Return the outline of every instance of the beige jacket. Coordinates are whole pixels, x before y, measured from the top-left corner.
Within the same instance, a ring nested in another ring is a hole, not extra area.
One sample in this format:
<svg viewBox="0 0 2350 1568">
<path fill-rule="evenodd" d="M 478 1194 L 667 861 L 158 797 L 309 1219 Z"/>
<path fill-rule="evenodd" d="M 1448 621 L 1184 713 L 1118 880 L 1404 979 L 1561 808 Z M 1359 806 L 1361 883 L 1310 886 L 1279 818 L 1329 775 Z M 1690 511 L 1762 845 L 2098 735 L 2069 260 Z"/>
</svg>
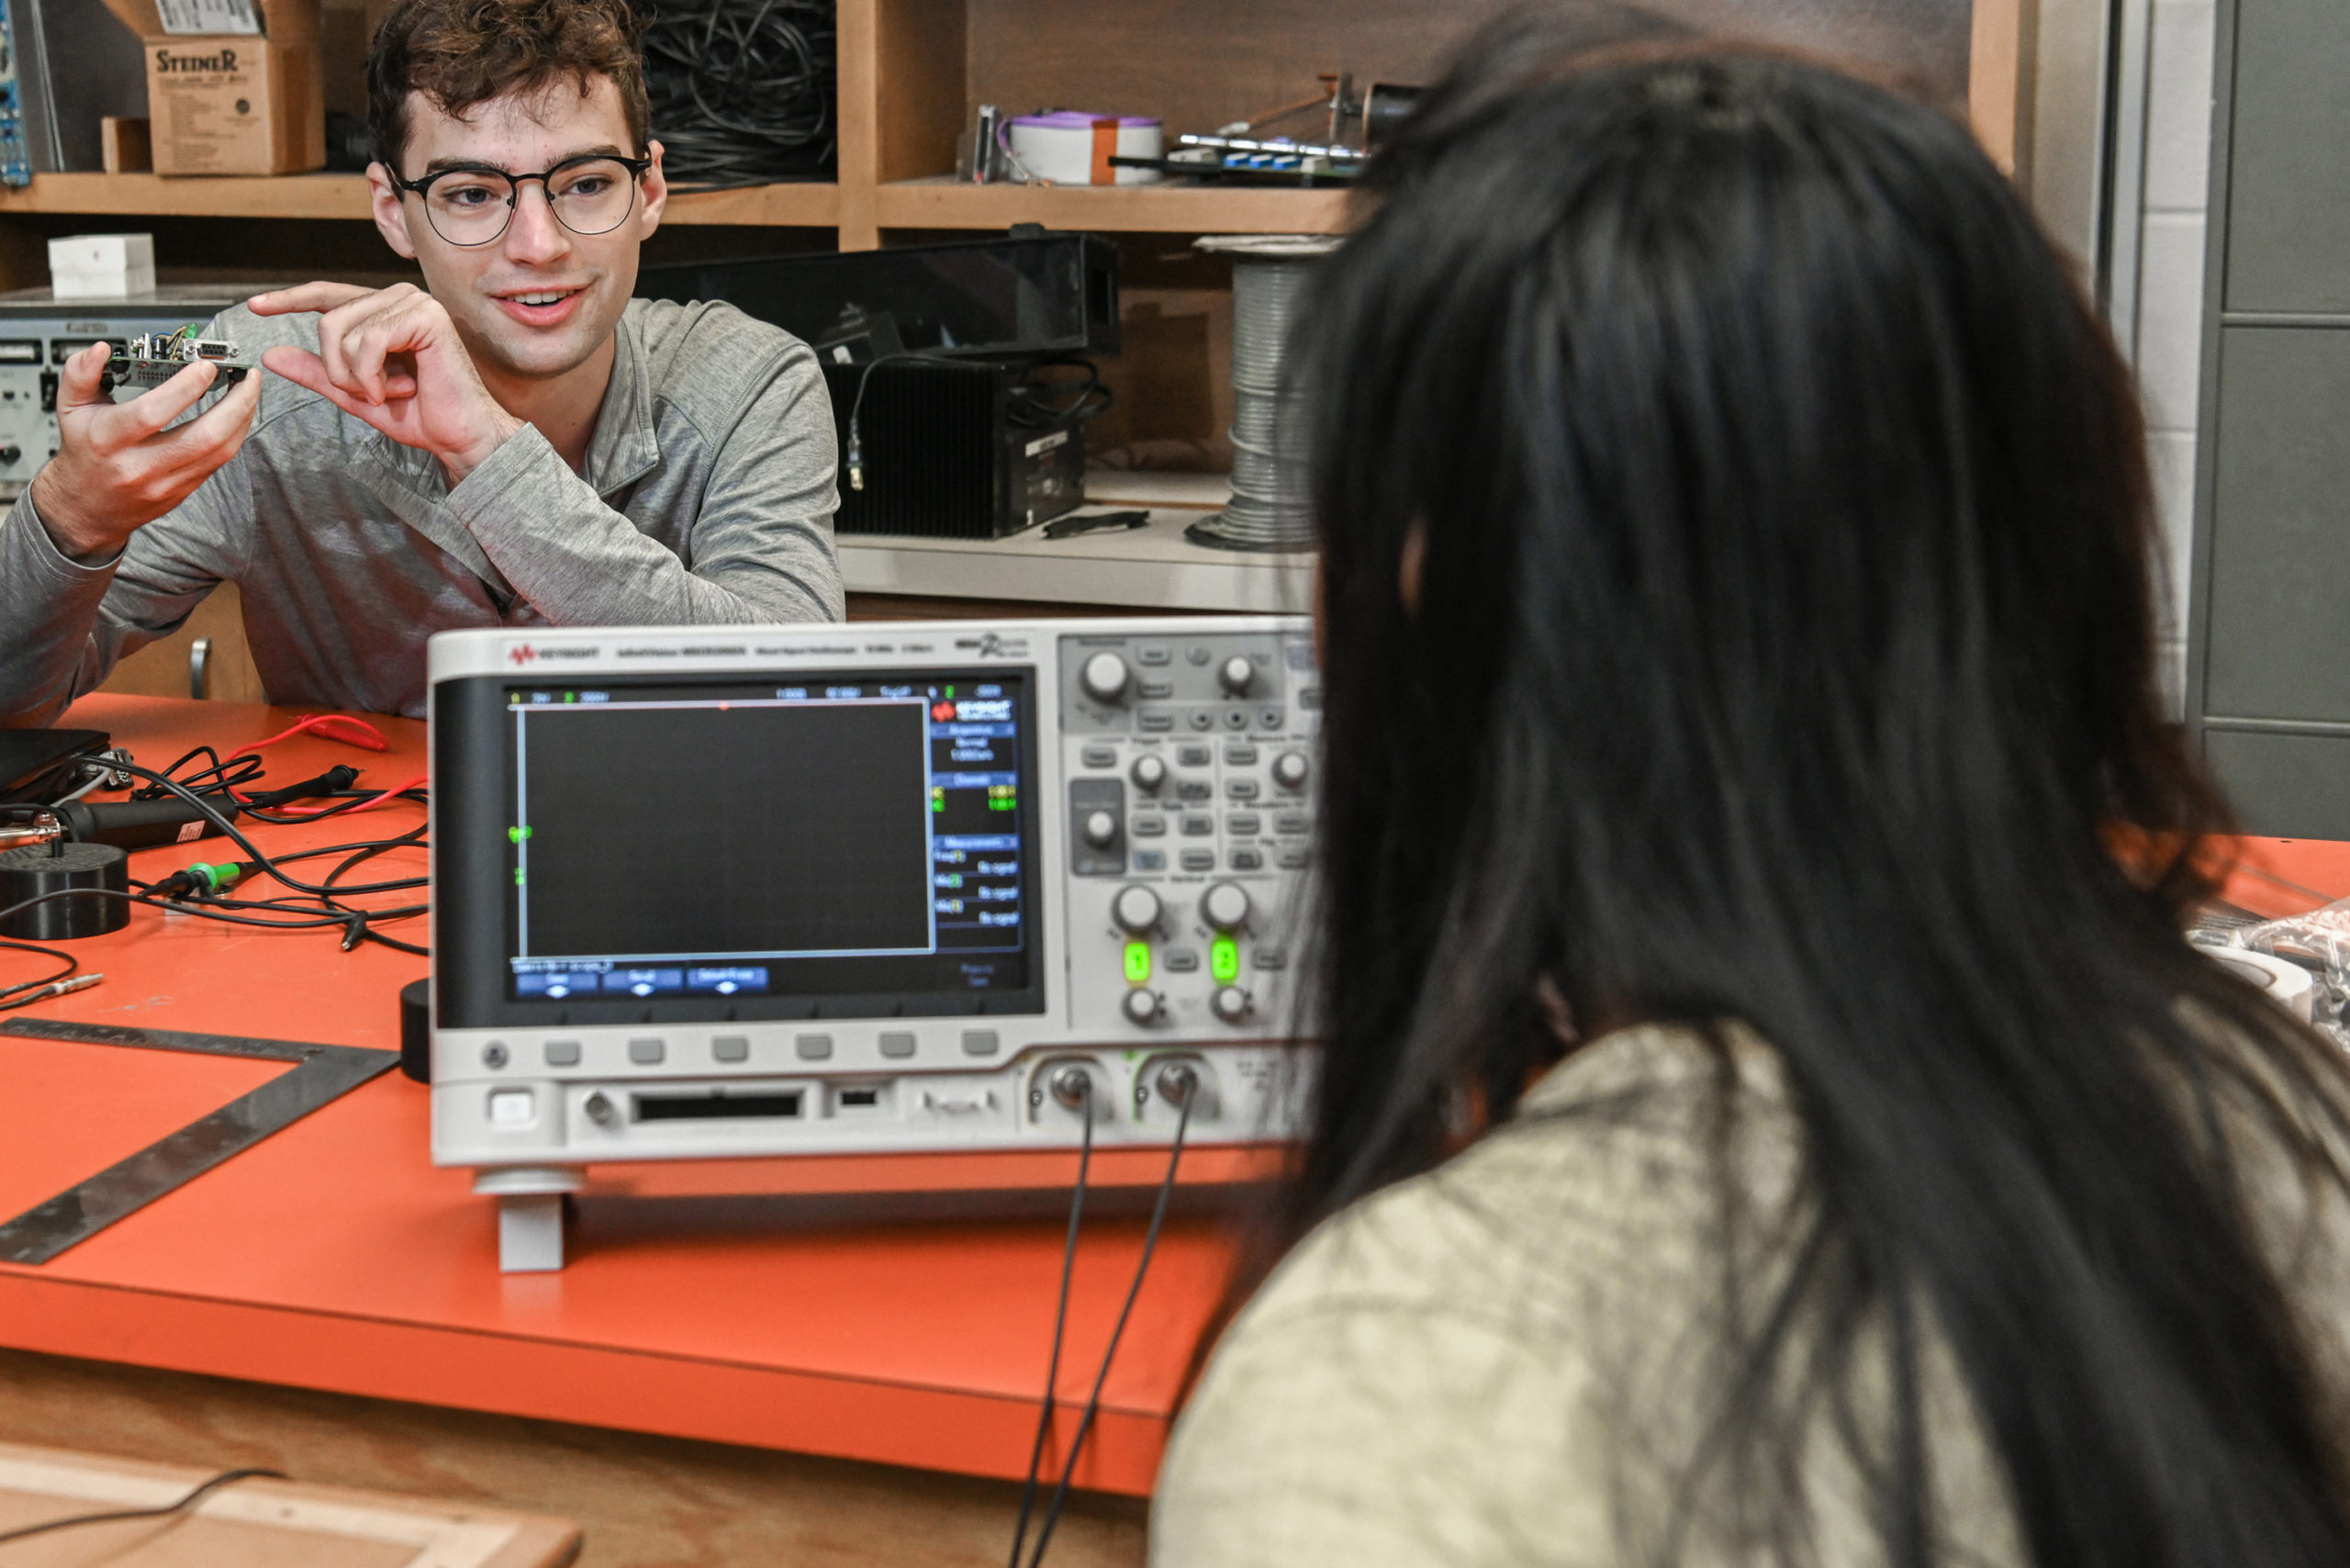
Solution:
<svg viewBox="0 0 2350 1568">
<path fill-rule="evenodd" d="M 1155 1568 L 1382 1568 L 1390 1564 L 1537 1564 L 1609 1568 L 1645 1562 L 1671 1540 L 1689 1565 L 1762 1561 L 1724 1510 L 1730 1485 L 1694 1498 L 1674 1495 L 1725 1371 L 1715 1350 L 1725 1278 L 1740 1279 L 1741 1310 L 1761 1311 L 1784 1276 L 1785 1239 L 1803 1220 L 1796 1193 L 1797 1128 L 1774 1054 L 1750 1036 L 1732 1036 L 1736 1095 L 1717 1056 L 1690 1030 L 1642 1026 L 1594 1041 L 1535 1086 L 1516 1119 L 1433 1172 L 1380 1193 L 1318 1228 L 1283 1263 L 1226 1333 L 1171 1439 L 1151 1517 Z M 1953 1368 L 1936 1343 L 1925 1366 L 1938 1511 L 1952 1562 L 1993 1568 L 2023 1562 L 2006 1494 Z M 2326 1355 L 2344 1366 L 2350 1299 L 2350 1205 L 2311 1192 L 2272 1159 L 2261 1190 L 2277 1193 L 2267 1229 Z M 1882 1558 L 1854 1504 L 1861 1490 L 1840 1447 L 1823 1434 L 1791 1459 L 1810 1505 L 1818 1562 L 1840 1566 Z M 1725 1137 L 1718 1116 L 1725 1103 L 1740 1107 Z M 1743 1194 L 1742 1208 L 1726 1211 L 1724 1191 Z"/>
</svg>

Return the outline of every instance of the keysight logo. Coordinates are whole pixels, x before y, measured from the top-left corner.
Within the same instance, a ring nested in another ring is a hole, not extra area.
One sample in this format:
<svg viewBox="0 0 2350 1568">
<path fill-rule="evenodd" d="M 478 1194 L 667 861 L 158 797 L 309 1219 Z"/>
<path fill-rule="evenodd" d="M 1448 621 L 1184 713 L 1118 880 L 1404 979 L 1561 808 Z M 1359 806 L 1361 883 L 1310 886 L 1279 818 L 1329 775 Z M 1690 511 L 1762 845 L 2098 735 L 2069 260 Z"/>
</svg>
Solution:
<svg viewBox="0 0 2350 1568">
<path fill-rule="evenodd" d="M 557 645 L 541 649 L 530 644 L 517 644 L 509 648 L 508 657 L 518 667 L 526 666 L 536 660 L 591 660 L 599 657 L 600 650 L 593 645 Z"/>
</svg>

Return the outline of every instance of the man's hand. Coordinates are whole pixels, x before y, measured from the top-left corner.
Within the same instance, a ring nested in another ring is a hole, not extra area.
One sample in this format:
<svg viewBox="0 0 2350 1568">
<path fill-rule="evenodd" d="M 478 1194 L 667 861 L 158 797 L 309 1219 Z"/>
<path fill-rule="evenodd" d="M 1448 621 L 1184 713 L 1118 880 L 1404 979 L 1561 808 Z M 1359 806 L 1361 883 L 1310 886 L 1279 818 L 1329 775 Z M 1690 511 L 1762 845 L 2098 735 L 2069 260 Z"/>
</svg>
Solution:
<svg viewBox="0 0 2350 1568">
<path fill-rule="evenodd" d="M 393 439 L 440 459 L 453 487 L 525 423 L 498 405 L 484 386 L 445 309 L 427 294 L 405 283 L 380 291 L 320 281 L 255 297 L 247 306 L 258 315 L 320 312 L 319 353 L 283 344 L 265 351 L 263 363 L 272 371 L 320 395 Z"/>
<path fill-rule="evenodd" d="M 211 389 L 218 373 L 211 362 L 194 362 L 139 398 L 118 406 L 99 390 L 113 349 L 99 342 L 67 359 L 62 370 L 56 410 L 60 434 L 59 452 L 37 475 L 32 485 L 33 506 L 58 548 L 70 558 L 87 561 L 108 556 L 119 550 L 136 530 L 174 508 L 239 451 L 249 431 L 259 399 L 261 376 L 250 374 L 212 409 L 176 430 L 163 429 Z"/>
</svg>

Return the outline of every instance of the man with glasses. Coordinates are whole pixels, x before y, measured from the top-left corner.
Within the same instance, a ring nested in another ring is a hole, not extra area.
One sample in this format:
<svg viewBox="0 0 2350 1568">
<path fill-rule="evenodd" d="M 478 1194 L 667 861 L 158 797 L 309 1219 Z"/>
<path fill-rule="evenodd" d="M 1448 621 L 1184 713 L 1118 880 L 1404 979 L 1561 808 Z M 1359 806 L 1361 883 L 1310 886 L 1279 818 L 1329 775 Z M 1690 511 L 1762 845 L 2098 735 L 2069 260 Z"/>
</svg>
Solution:
<svg viewBox="0 0 2350 1568">
<path fill-rule="evenodd" d="M 119 656 L 176 627 L 219 581 L 237 581 L 254 660 L 273 701 L 421 714 L 426 636 L 451 626 L 836 621 L 843 602 L 831 532 L 837 448 L 823 380 L 807 346 L 725 306 L 632 300 L 640 246 L 657 226 L 666 196 L 626 0 L 400 0 L 378 29 L 369 62 L 373 218 L 387 243 L 422 271 L 426 288 L 313 283 L 257 297 L 207 328 L 268 368 L 222 393 L 205 364 L 119 407 L 99 392 L 106 357 L 94 347 L 62 367 L 60 450 L 0 527 L 0 722 L 43 722 L 102 679 Z"/>
</svg>

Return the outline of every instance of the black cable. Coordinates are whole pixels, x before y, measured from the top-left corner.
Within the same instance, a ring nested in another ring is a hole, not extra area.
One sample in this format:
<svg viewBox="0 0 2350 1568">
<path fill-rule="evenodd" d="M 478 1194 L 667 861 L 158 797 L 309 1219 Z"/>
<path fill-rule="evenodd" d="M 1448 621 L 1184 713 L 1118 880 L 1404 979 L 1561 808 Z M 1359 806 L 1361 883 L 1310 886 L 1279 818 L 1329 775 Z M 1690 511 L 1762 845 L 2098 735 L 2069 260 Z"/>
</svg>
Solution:
<svg viewBox="0 0 2350 1568">
<path fill-rule="evenodd" d="M 261 776 L 264 763 L 258 755 L 248 755 L 224 763 L 213 746 L 199 745 L 162 769 L 164 775 L 202 794 L 225 793 Z M 165 798 L 169 790 L 152 782 L 130 792 L 129 801 L 150 801 Z M 209 757 L 209 766 L 181 778 L 180 769 L 199 757 Z"/>
<path fill-rule="evenodd" d="M 422 846 L 424 835 L 429 827 L 428 823 L 420 823 L 408 834 L 372 842 L 337 847 L 352 851 L 348 857 L 329 872 L 323 885 L 331 889 L 351 868 L 367 859 L 400 847 Z"/>
<path fill-rule="evenodd" d="M 833 177 L 836 162 L 836 35 L 834 0 L 639 0 L 638 13 L 644 20 L 642 48 L 653 135 L 664 144 L 664 174 L 678 187 L 716 189 Z"/>
<path fill-rule="evenodd" d="M 1027 1471 L 1008 1568 L 1018 1568 L 1034 1507 L 1043 1452 L 1057 1404 L 1056 1391 L 1078 1242 L 1086 1193 L 1094 1126 L 1093 1098 L 1090 1086 L 1085 1100 L 1082 1141 L 1070 1208 L 1043 1401 Z"/>
<path fill-rule="evenodd" d="M 194 807 L 225 836 L 239 846 L 262 871 L 297 891 L 322 897 L 329 896 L 328 890 L 300 881 L 278 869 L 277 861 L 253 845 L 234 822 L 203 798 L 174 780 L 133 763 L 117 763 L 118 768 L 163 786 L 169 795 L 175 795 Z M 380 884 L 366 884 L 340 890 L 346 895 L 393 890 L 421 885 L 425 879 L 409 879 Z M 300 818 L 297 821 L 312 821 L 316 818 Z"/>
<path fill-rule="evenodd" d="M 126 893 L 106 889 L 62 889 L 0 911 L 0 920 L 57 898 L 77 896 L 118 897 L 131 902 L 224 923 L 270 929 L 300 930 L 341 926 L 345 952 L 368 940 L 415 956 L 430 956 L 430 948 L 382 934 L 375 924 L 429 913 L 429 902 L 377 910 L 342 903 L 336 897 L 403 890 L 428 885 L 429 877 L 418 877 L 342 887 L 340 879 L 354 866 L 391 849 L 421 844 L 429 823 L 388 838 L 318 847 L 272 857 L 259 850 L 206 796 L 227 793 L 233 784 L 248 782 L 259 772 L 257 757 L 238 758 L 224 767 L 212 746 L 198 746 L 159 773 L 125 761 L 109 765 L 151 781 L 132 799 L 181 798 L 190 803 L 251 857 L 252 866 L 322 906 L 314 913 L 283 901 L 240 900 L 222 897 L 181 898 L 151 894 L 157 883 L 133 884 L 139 890 Z M 0 1012 L 32 1003 L 37 998 L 12 1002 L 6 999 L 52 985 L 79 972 L 78 959 L 63 950 L 21 942 L 0 939 L 0 950 L 23 951 L 59 961 L 64 967 L 33 980 L 0 987 Z M 337 854 L 347 856 L 317 888 L 296 879 L 277 868 L 285 864 Z M 291 824 L 319 821 L 379 797 L 383 791 L 352 790 L 343 804 L 308 815 L 276 818 L 248 811 L 247 818 Z M 173 775 L 200 756 L 211 763 L 183 778 Z M 396 797 L 423 803 L 426 791 L 411 789 Z M 301 916 L 294 919 L 260 918 L 249 911 Z"/>
<path fill-rule="evenodd" d="M 264 1468 L 240 1468 L 220 1473 L 201 1484 L 175 1502 L 161 1507 L 111 1511 L 72 1516 L 0 1533 L 0 1543 L 13 1542 L 55 1530 L 105 1523 L 169 1517 L 188 1508 L 212 1491 L 241 1480 L 254 1478 L 288 1479 L 283 1473 Z"/>
<path fill-rule="evenodd" d="M 1192 1112 L 1201 1091 L 1195 1086 L 1184 1096 L 1173 1137 L 1168 1167 L 1158 1191 L 1138 1262 L 1128 1292 L 1123 1304 L 1049 1506 L 1038 1532 L 1035 1548 L 1026 1568 L 1040 1568 L 1069 1492 L 1082 1448 L 1097 1416 L 1106 1379 L 1153 1257 L 1171 1196 Z"/>
<path fill-rule="evenodd" d="M 331 800 L 332 805 L 297 814 L 282 814 L 260 808 L 248 807 L 244 814 L 252 820 L 274 825 L 297 825 L 349 813 L 383 796 L 385 791 L 362 788 L 331 791 L 308 798 Z M 395 798 L 422 804 L 427 802 L 430 791 L 420 787 L 400 791 Z"/>
<path fill-rule="evenodd" d="M 26 952 L 62 962 L 63 968 L 35 980 L 0 988 L 0 1011 L 31 1003 L 29 998 L 24 1002 L 10 1002 L 7 998 L 28 991 L 36 991 L 69 978 L 79 970 L 78 958 L 71 953 L 29 943 L 13 940 L 0 940 L 0 949 Z"/>
<path fill-rule="evenodd" d="M 340 926 L 345 930 L 344 951 L 365 940 L 426 957 L 430 950 L 386 936 L 373 930 L 368 923 L 377 919 L 410 918 L 429 912 L 429 904 L 417 904 L 386 911 L 360 910 L 327 911 L 296 919 L 265 919 L 240 912 L 258 909 L 296 915 L 301 912 L 284 905 L 225 900 L 182 900 L 101 888 L 73 888 L 52 890 L 0 911 L 0 919 L 58 899 L 82 896 L 120 899 L 127 902 L 231 924 L 278 930 L 308 930 Z M 68 955 L 41 948 L 29 948 L 61 959 Z M 58 975 L 35 982 L 36 986 L 52 983 L 65 976 Z M 30 988 L 19 986 L 0 992 L 0 997 Z M 11 1005 L 0 1001 L 0 1011 Z"/>
<path fill-rule="evenodd" d="M 1011 390 L 1006 408 L 1007 422 L 1024 428 L 1042 428 L 1091 420 L 1106 411 L 1113 405 L 1113 391 L 1102 384 L 1097 364 L 1079 355 L 1053 355 L 1031 362 L 1024 367 L 1022 378 Z M 1037 370 L 1069 368 L 1082 371 L 1082 379 L 1070 384 L 1031 380 Z M 1064 393 L 1062 399 L 1056 402 L 1048 394 Z"/>
<path fill-rule="evenodd" d="M 214 892 L 184 871 L 152 883 L 133 884 L 142 892 L 172 900 L 171 907 L 185 910 L 197 902 L 208 909 L 314 914 L 319 917 L 300 922 L 267 922 L 288 928 L 341 924 L 346 931 L 341 946 L 347 952 L 366 939 L 417 956 L 428 956 L 431 949 L 386 935 L 375 929 L 376 924 L 429 913 L 429 902 L 392 907 L 366 907 L 341 903 L 332 895 L 341 878 L 358 863 L 399 847 L 423 847 L 429 823 L 388 838 L 315 847 L 275 857 L 278 864 L 340 854 L 347 857 L 327 874 L 321 894 L 297 894 L 300 900 L 316 900 L 318 911 L 286 897 L 244 900 L 229 896 L 225 888 Z M 370 885 L 376 890 L 425 886 L 430 879 L 421 877 Z M 241 867 L 236 881 L 241 882 L 259 867 Z"/>
<path fill-rule="evenodd" d="M 386 936 L 371 929 L 374 920 L 402 917 L 405 912 L 362 911 L 356 917 L 345 942 L 346 951 L 360 939 L 369 939 L 413 955 L 430 957 L 430 948 Z M 395 848 L 420 843 L 430 823 L 420 824 L 408 834 L 361 846 L 328 873 L 324 885 L 331 890 L 342 875 L 353 866 Z M 417 906 L 420 913 L 430 906 Z"/>
</svg>

